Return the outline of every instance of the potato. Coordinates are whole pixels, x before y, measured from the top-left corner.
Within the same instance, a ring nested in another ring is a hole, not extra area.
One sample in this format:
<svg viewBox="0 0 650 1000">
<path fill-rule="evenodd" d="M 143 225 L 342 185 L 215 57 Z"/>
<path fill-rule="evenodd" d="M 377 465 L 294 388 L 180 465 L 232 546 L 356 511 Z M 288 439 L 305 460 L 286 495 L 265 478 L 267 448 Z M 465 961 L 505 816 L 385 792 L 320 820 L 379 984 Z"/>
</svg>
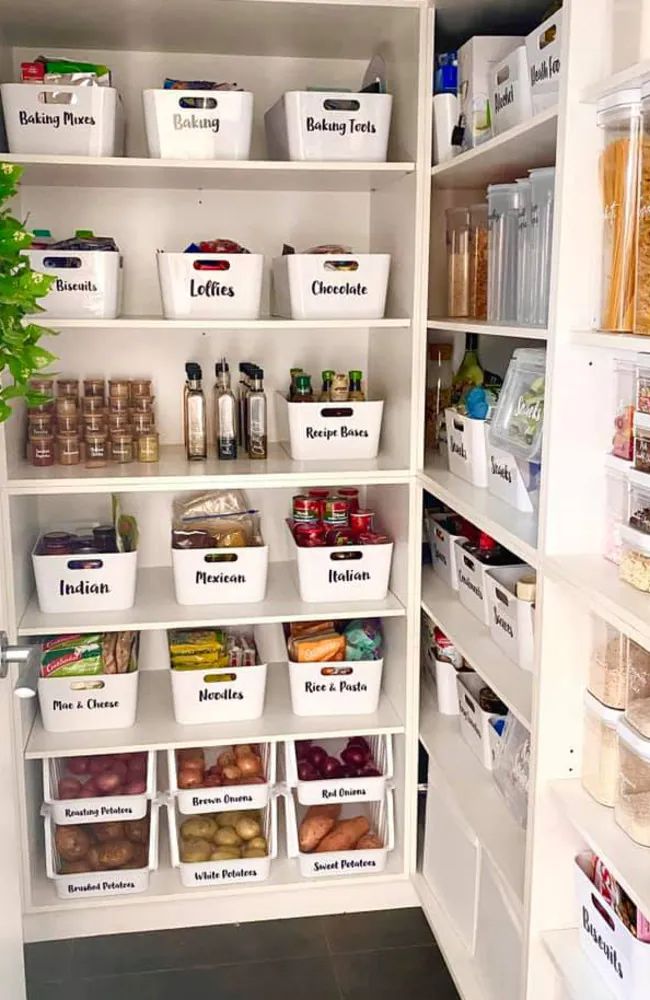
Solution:
<svg viewBox="0 0 650 1000">
<path fill-rule="evenodd" d="M 262 850 L 266 853 L 268 848 L 267 841 L 264 836 L 256 836 L 247 842 L 245 846 L 246 849 L 258 849 Z"/>
<path fill-rule="evenodd" d="M 211 861 L 223 861 L 240 859 L 241 855 L 241 849 L 236 847 L 220 847 L 213 851 L 210 858 Z"/>
<path fill-rule="evenodd" d="M 249 846 L 245 846 L 242 853 L 242 857 L 251 859 L 254 858 L 262 858 L 266 857 L 268 853 L 266 849 L 258 848 L 254 848 Z"/>
<path fill-rule="evenodd" d="M 84 858 L 87 854 L 91 845 L 91 839 L 89 833 L 83 828 L 79 826 L 71 825 L 69 826 L 57 826 L 55 832 L 55 843 L 57 851 L 61 859 L 68 862 L 75 862 Z"/>
<path fill-rule="evenodd" d="M 219 828 L 216 832 L 213 839 L 215 844 L 220 847 L 233 847 L 241 844 L 241 839 L 239 835 L 232 826 L 225 826 Z"/>
<path fill-rule="evenodd" d="M 262 775 L 262 762 L 260 758 L 254 755 L 251 754 L 238 757 L 238 767 L 243 777 L 257 777 Z"/>
<path fill-rule="evenodd" d="M 193 816 L 183 822 L 180 827 L 181 837 L 186 838 L 199 838 L 207 840 L 211 840 L 214 836 L 217 829 L 217 825 L 213 818 L 208 815 Z"/>
<path fill-rule="evenodd" d="M 245 841 L 249 841 L 261 835 L 261 827 L 259 822 L 249 817 L 243 817 L 235 823 L 235 831 L 240 838 Z"/>
<path fill-rule="evenodd" d="M 237 821 L 243 816 L 245 815 L 244 811 L 238 810 L 233 810 L 215 814 L 214 818 L 216 823 L 219 827 L 230 826 L 234 826 Z"/>
<path fill-rule="evenodd" d="M 110 821 L 103 823 L 97 823 L 93 824 L 92 828 L 96 838 L 99 843 L 104 843 L 115 840 L 123 839 L 125 835 L 125 830 L 124 823 L 120 821 Z"/>
<path fill-rule="evenodd" d="M 81 859 L 77 861 L 68 861 L 62 860 L 60 866 L 60 874 L 67 875 L 87 873 L 93 870 L 90 864 L 87 856 L 85 859 Z"/>
<path fill-rule="evenodd" d="M 299 826 L 299 845 L 302 852 L 312 852 L 322 840 L 334 827 L 341 810 L 340 805 L 310 806 Z"/>
<path fill-rule="evenodd" d="M 317 853 L 345 851 L 354 849 L 361 838 L 366 836 L 369 832 L 369 822 L 365 815 L 361 815 L 352 818 L 341 820 L 319 843 L 316 848 Z"/>
<path fill-rule="evenodd" d="M 98 859 L 101 866 L 107 870 L 111 870 L 118 869 L 127 864 L 132 860 L 135 851 L 134 846 L 131 842 L 125 839 L 114 840 L 101 844 L 98 849 Z"/>
<path fill-rule="evenodd" d="M 121 786 L 126 775 L 126 765 L 124 765 L 124 774 L 117 770 L 117 767 L 103 772 L 95 776 L 95 783 L 99 791 L 103 795 L 112 795 L 117 794 Z"/>
<path fill-rule="evenodd" d="M 180 846 L 180 857 L 182 862 L 191 863 L 204 862 L 210 860 L 214 847 L 210 842 L 203 838 L 194 837 L 190 837 L 181 841 Z"/>
<path fill-rule="evenodd" d="M 134 852 L 131 861 L 122 866 L 125 869 L 139 869 L 148 867 L 148 849 L 144 845 L 136 844 L 132 844 Z"/>
<path fill-rule="evenodd" d="M 90 848 L 86 857 L 89 867 L 93 871 L 99 871 L 103 869 L 99 859 L 99 846 L 95 844 L 90 847 Z"/>
<path fill-rule="evenodd" d="M 149 838 L 149 821 L 148 817 L 144 817 L 143 819 L 125 822 L 124 827 L 124 832 L 127 840 L 135 844 L 148 844 Z"/>
<path fill-rule="evenodd" d="M 384 845 L 381 839 L 374 832 L 368 832 L 367 834 L 363 835 L 355 845 L 355 850 L 382 849 Z"/>
<path fill-rule="evenodd" d="M 80 796 L 82 785 L 80 781 L 74 777 L 64 777 L 59 780 L 58 787 L 58 796 L 59 800 L 63 800 L 77 798 Z"/>
</svg>

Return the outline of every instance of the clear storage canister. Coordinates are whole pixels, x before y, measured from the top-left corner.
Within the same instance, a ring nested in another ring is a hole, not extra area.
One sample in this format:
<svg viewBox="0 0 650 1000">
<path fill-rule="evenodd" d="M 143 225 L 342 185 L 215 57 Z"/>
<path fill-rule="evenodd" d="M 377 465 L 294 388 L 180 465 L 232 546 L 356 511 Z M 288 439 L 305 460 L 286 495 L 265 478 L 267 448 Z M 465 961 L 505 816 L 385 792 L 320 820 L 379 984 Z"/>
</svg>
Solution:
<svg viewBox="0 0 650 1000">
<path fill-rule="evenodd" d="M 597 111 L 597 122 L 604 132 L 604 145 L 600 160 L 600 172 L 603 224 L 603 242 L 601 328 L 605 330 L 632 332 L 635 327 L 637 245 L 638 189 L 641 125 L 641 105 L 639 88 L 629 88 L 606 96 L 599 101 Z"/>
<path fill-rule="evenodd" d="M 469 312 L 469 208 L 453 208 L 446 211 L 446 229 L 448 274 L 448 312 L 450 317 L 467 317 Z"/>
<path fill-rule="evenodd" d="M 489 221 L 488 242 L 488 321 L 495 323 L 517 323 L 517 255 L 519 212 L 521 197 L 520 187 L 516 183 L 488 185 L 488 217 Z"/>
<path fill-rule="evenodd" d="M 469 241 L 470 261 L 469 284 L 469 316 L 478 320 L 487 320 L 488 266 L 488 207 L 486 202 L 470 206 L 470 232 Z"/>
<path fill-rule="evenodd" d="M 650 741 L 641 736 L 624 719 L 619 722 L 617 729 L 619 749 L 619 777 L 615 807 L 615 821 L 635 842 L 644 846 L 650 846 Z"/>
<path fill-rule="evenodd" d="M 444 417 L 444 412 L 451 404 L 453 369 L 453 345 L 446 343 L 428 343 L 427 348 L 427 374 L 425 428 L 425 448 L 439 450 L 441 443 L 441 434 Z"/>
<path fill-rule="evenodd" d="M 619 578 L 641 591 L 650 593 L 650 536 L 624 524 L 621 528 L 622 551 L 619 569 Z"/>
<path fill-rule="evenodd" d="M 616 409 L 614 421 L 614 432 L 612 440 L 612 453 L 615 457 L 628 461 L 632 461 L 634 450 L 635 385 L 636 379 L 636 369 L 634 363 L 627 361 L 616 359 L 614 363 L 615 387 L 615 403 Z"/>
<path fill-rule="evenodd" d="M 645 80 L 641 90 L 642 124 L 642 135 L 640 161 L 638 230 L 635 323 L 635 331 L 640 334 L 650 335 L 650 80 Z"/>
<path fill-rule="evenodd" d="M 532 324 L 538 326 L 546 326 L 548 321 L 554 205 L 555 167 L 546 167 L 529 170 L 531 186 L 531 226 L 530 243 L 532 278 Z"/>
<path fill-rule="evenodd" d="M 592 636 L 587 685 L 588 691 L 600 702 L 608 707 L 621 710 L 625 708 L 628 677 L 628 637 L 596 615 L 591 618 L 592 625 L 591 636 Z"/>
<path fill-rule="evenodd" d="M 609 807 L 614 807 L 616 800 L 619 770 L 618 755 L 617 725 L 623 715 L 622 711 L 605 706 L 586 691 L 584 704 L 582 785 L 597 802 Z"/>
<path fill-rule="evenodd" d="M 650 738 L 650 652 L 632 640 L 629 640 L 629 648 L 627 678 L 626 718 L 630 725 L 644 737 Z"/>
<path fill-rule="evenodd" d="M 533 288 L 534 274 L 532 269 L 531 238 L 532 234 L 531 221 L 532 198 L 531 181 L 527 178 L 517 178 L 516 182 L 520 190 L 521 199 L 518 217 L 517 256 L 517 324 L 522 325 L 531 325 L 533 321 Z"/>
<path fill-rule="evenodd" d="M 618 468 L 613 465 L 606 467 L 605 476 L 605 522 L 604 555 L 606 559 L 618 565 L 621 560 L 621 526 L 627 523 L 629 512 L 629 487 L 626 467 Z M 617 459 L 609 459 L 613 464 Z"/>
</svg>

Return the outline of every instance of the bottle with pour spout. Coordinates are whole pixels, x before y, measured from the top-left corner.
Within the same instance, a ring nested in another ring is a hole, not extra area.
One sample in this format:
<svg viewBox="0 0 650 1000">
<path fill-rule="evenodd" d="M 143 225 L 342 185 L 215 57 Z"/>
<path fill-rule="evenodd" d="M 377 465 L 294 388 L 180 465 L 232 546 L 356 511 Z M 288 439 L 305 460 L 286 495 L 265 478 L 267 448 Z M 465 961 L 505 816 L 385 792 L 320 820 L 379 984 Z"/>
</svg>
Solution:
<svg viewBox="0 0 650 1000">
<path fill-rule="evenodd" d="M 267 458 L 267 399 L 264 390 L 264 370 L 258 367 L 254 367 L 251 374 L 251 383 L 246 402 L 247 410 L 248 442 L 248 455 L 251 460 L 261 460 Z"/>
<path fill-rule="evenodd" d="M 188 460 L 205 460 L 207 456 L 207 435 L 206 402 L 202 386 L 202 370 L 200 364 L 189 362 L 185 365 L 187 379 L 185 387 L 184 400 L 184 421 L 186 452 Z"/>
<path fill-rule="evenodd" d="M 215 423 L 215 441 L 218 460 L 233 460 L 237 458 L 237 405 L 230 384 L 230 373 L 227 361 L 223 359 L 215 365 L 214 407 Z"/>
</svg>

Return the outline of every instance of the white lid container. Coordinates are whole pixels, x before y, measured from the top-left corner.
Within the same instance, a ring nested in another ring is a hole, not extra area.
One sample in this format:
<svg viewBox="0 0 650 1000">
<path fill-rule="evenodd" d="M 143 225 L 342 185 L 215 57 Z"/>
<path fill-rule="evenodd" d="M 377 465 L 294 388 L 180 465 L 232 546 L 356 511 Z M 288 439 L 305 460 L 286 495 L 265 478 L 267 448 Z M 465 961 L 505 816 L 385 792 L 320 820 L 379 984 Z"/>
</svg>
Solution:
<svg viewBox="0 0 650 1000">
<path fill-rule="evenodd" d="M 260 748 L 265 784 L 230 784 L 226 786 L 198 787 L 190 789 L 178 787 L 177 750 L 167 749 L 167 756 L 170 790 L 177 802 L 179 813 L 187 815 L 266 807 L 276 778 L 277 745 L 273 743 L 262 743 Z M 206 766 L 212 766 L 221 752 L 230 748 L 227 745 L 204 748 Z"/>
<path fill-rule="evenodd" d="M 629 665 L 629 639 L 617 629 L 596 615 L 591 615 L 591 643 L 587 689 L 597 700 L 608 707 L 621 710 L 625 708 L 627 680 Z"/>
<path fill-rule="evenodd" d="M 107 319 L 116 318 L 121 310 L 123 264 L 122 255 L 115 251 L 75 251 L 55 248 L 50 250 L 24 250 L 33 270 L 56 278 L 50 290 L 40 303 L 44 312 L 38 315 L 55 318 L 78 318 Z"/>
<path fill-rule="evenodd" d="M 109 157 L 122 154 L 123 140 L 123 119 L 120 98 L 113 87 L 52 84 L 4 83 L 0 88 L 9 148 L 12 153 Z"/>
<path fill-rule="evenodd" d="M 280 441 L 293 460 L 362 459 L 374 458 L 378 455 L 384 401 L 352 401 L 343 403 L 299 402 L 290 402 L 282 392 L 276 391 L 275 396 Z"/>
<path fill-rule="evenodd" d="M 606 707 L 589 693 L 585 691 L 584 708 L 582 784 L 592 797 L 603 805 L 610 807 L 615 805 L 619 774 L 617 725 L 623 714 L 621 710 Z"/>
<path fill-rule="evenodd" d="M 384 317 L 391 255 L 378 253 L 360 254 L 286 254 L 273 259 L 271 298 L 273 315 L 293 319 L 378 319 Z"/>
<path fill-rule="evenodd" d="M 247 160 L 250 154 L 253 114 L 253 94 L 245 91 L 219 91 L 164 89 L 144 89 L 143 94 L 145 125 L 150 157 L 189 160 Z"/>
<path fill-rule="evenodd" d="M 620 775 L 618 784 L 614 815 L 617 823 L 635 842 L 644 846 L 650 846 L 650 740 L 643 738 L 623 717 L 618 723 L 617 729 L 618 737 Z"/>
<path fill-rule="evenodd" d="M 619 578 L 633 586 L 637 589 L 646 592 L 650 592 L 650 536 L 626 525 L 622 525 L 620 530 L 622 542 L 622 556 L 619 568 Z"/>
<path fill-rule="evenodd" d="M 146 757 L 146 788 L 142 794 L 93 796 L 72 798 L 60 798 L 58 789 L 61 777 L 77 777 L 83 787 L 92 776 L 87 774 L 72 775 L 67 771 L 66 764 L 70 758 L 43 758 L 43 778 L 44 798 L 55 825 L 67 825 L 94 821 L 129 820 L 141 819 L 147 814 L 148 802 L 155 796 L 156 784 L 156 751 L 148 751 L 142 755 Z M 130 755 L 114 755 L 116 760 L 121 760 Z"/>
<path fill-rule="evenodd" d="M 517 258 L 518 252 L 519 218 L 522 196 L 522 187 L 515 183 L 488 185 L 488 287 L 487 320 L 492 323 L 517 323 Z"/>
<path fill-rule="evenodd" d="M 392 104 L 392 95 L 374 94 L 307 91 L 288 91 L 265 113 L 265 129 L 270 158 L 276 160 L 355 161 L 380 162 L 386 160 Z"/>
<path fill-rule="evenodd" d="M 380 776 L 349 777 L 308 780 L 301 780 L 299 776 L 295 741 L 288 741 L 284 744 L 286 781 L 290 788 L 295 788 L 298 802 L 304 805 L 313 805 L 340 802 L 380 801 L 384 798 L 387 781 L 393 777 L 393 763 L 392 736 L 388 735 L 368 735 L 366 739 L 372 751 L 372 760 L 380 772 Z M 329 755 L 338 758 L 349 742 L 346 737 L 312 741 L 315 745 L 323 747 Z"/>
</svg>

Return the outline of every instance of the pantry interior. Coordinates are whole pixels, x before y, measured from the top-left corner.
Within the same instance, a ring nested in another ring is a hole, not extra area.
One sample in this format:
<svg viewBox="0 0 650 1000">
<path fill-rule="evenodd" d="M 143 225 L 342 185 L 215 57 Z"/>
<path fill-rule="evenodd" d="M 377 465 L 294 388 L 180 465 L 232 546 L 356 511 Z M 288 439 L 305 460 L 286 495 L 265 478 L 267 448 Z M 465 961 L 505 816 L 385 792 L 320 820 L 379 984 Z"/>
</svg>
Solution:
<svg viewBox="0 0 650 1000">
<path fill-rule="evenodd" d="M 64 154 L 0 154 L 25 169 L 16 213 L 59 234 L 80 227 L 114 236 L 124 256 L 124 306 L 115 320 L 55 320 L 57 371 L 79 377 L 100 372 L 152 378 L 162 453 L 158 464 L 35 468 L 24 459 L 24 421 L 15 418 L 0 426 L 1 622 L 12 644 L 79 630 L 132 629 L 140 631 L 138 714 L 132 728 L 51 734 L 43 728 L 35 699 L 15 697 L 21 670 L 13 663 L 0 692 L 6 738 L 0 756 L 0 781 L 17 814 L 3 809 L 6 855 L 0 865 L 6 894 L 0 967 L 13 997 L 23 995 L 22 942 L 421 904 L 463 1000 L 610 997 L 580 949 L 573 859 L 588 848 L 600 855 L 637 905 L 650 915 L 646 849 L 634 844 L 580 785 L 583 713 L 593 614 L 645 647 L 650 646 L 647 597 L 619 581 L 616 567 L 601 557 L 606 504 L 604 457 L 611 444 L 617 360 L 647 349 L 645 338 L 597 332 L 602 219 L 597 165 L 602 143 L 594 106 L 600 97 L 650 74 L 641 26 L 649 0 L 564 2 L 559 103 L 469 153 L 431 167 L 433 56 L 479 33 L 528 34 L 544 17 L 547 1 L 498 4 L 477 0 L 430 5 L 422 0 L 221 0 L 216 14 L 208 0 L 89 3 L 82 8 L 69 0 L 0 0 L 0 81 L 17 81 L 20 64 L 41 52 L 110 64 L 122 97 L 127 125 L 125 157 L 69 157 Z M 45 871 L 42 808 L 43 760 L 76 754 L 157 751 L 159 791 L 169 789 L 165 750 L 246 742 L 271 743 L 354 735 L 392 738 L 395 844 L 382 873 L 306 880 L 287 851 L 286 822 L 279 808 L 278 852 L 266 881 L 188 889 L 171 863 L 166 825 L 161 819 L 158 866 L 145 893 L 62 901 Z M 288 456 L 270 399 L 268 461 L 187 463 L 183 446 L 182 395 L 185 362 L 196 359 L 208 374 L 223 355 L 232 365 L 250 357 L 264 368 L 269 395 L 285 388 L 290 367 L 362 369 L 374 399 L 385 400 L 379 456 L 375 459 L 297 461 Z M 362 252 L 391 253 L 387 307 L 383 320 L 287 320 L 271 316 L 267 267 L 261 320 L 163 320 L 154 254 L 219 230 L 271 260 L 286 242 L 302 248 L 331 239 Z M 539 515 L 520 512 L 448 471 L 446 457 L 424 451 L 427 343 L 450 343 L 458 364 L 468 332 L 478 335 L 482 365 L 503 375 L 515 348 L 547 346 L 546 401 Z M 556 164 L 552 273 L 547 327 L 523 327 L 448 317 L 445 210 L 484 199 L 486 186 Z M 259 604 L 213 609 L 180 606 L 174 598 L 169 540 L 170 503 L 181 492 L 244 488 L 252 507 L 261 511 L 270 560 L 267 597 Z M 290 574 L 293 547 L 284 523 L 294 494 L 318 487 L 356 486 L 394 543 L 389 593 L 384 601 L 333 605 L 302 602 Z M 537 577 L 533 670 L 516 668 L 422 559 L 423 511 L 434 498 L 469 520 L 533 568 Z M 123 612 L 46 614 L 34 595 L 31 554 L 38 534 L 70 517 L 101 522 L 112 492 L 141 525 L 136 603 Z M 383 55 L 394 103 L 386 163 L 271 161 L 266 154 L 263 114 L 283 92 L 306 86 L 357 88 L 372 54 Z M 439 713 L 420 665 L 421 613 L 450 636 L 473 668 L 531 734 L 528 829 L 516 823 L 486 772 L 462 741 L 455 721 Z M 214 624 L 255 626 L 263 634 L 269 667 L 264 714 L 257 720 L 209 727 L 176 723 L 167 687 L 166 630 Z M 373 715 L 302 717 L 291 712 L 281 623 L 361 615 L 382 618 L 387 651 L 378 710 Z M 233 79 L 255 94 L 251 159 L 234 162 L 169 161 L 147 157 L 141 92 L 166 77 Z M 437 890 L 433 889 L 426 853 L 429 817 L 436 821 Z M 417 778 L 420 754 L 429 758 L 425 781 Z"/>
</svg>

